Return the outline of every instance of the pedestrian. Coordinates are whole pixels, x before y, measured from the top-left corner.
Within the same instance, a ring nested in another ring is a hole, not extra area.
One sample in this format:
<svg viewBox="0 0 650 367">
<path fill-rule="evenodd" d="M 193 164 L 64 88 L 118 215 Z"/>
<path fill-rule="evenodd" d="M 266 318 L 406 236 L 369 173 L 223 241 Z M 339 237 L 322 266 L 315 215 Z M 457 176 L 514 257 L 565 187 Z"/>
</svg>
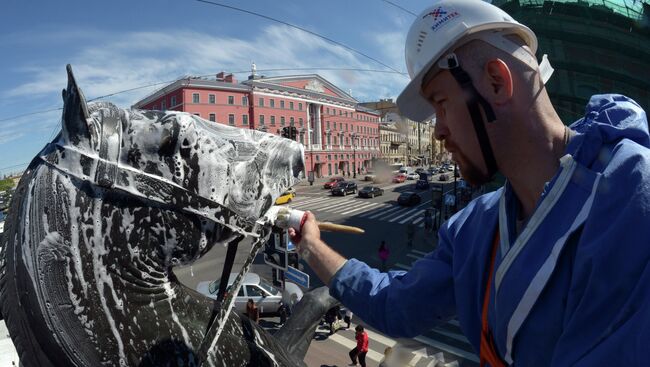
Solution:
<svg viewBox="0 0 650 367">
<path fill-rule="evenodd" d="M 382 266 L 381 270 L 386 272 L 386 266 L 388 258 L 390 254 L 390 251 L 386 244 L 384 240 L 382 240 L 380 246 L 378 250 L 378 255 L 381 261 Z"/>
<path fill-rule="evenodd" d="M 246 309 L 246 314 L 253 322 L 258 323 L 259 323 L 260 313 L 259 309 L 255 303 L 254 300 L 249 298 L 247 302 Z"/>
<path fill-rule="evenodd" d="M 325 320 L 328 325 L 330 333 L 330 335 L 332 335 L 337 331 L 340 326 L 340 307 L 341 306 L 337 305 L 328 310 L 325 316 Z"/>
<path fill-rule="evenodd" d="M 409 248 L 413 246 L 413 241 L 415 233 L 415 225 L 414 227 L 413 223 L 408 223 L 407 226 L 407 245 Z"/>
<path fill-rule="evenodd" d="M 355 338 L 357 343 L 356 347 L 349 351 L 349 355 L 352 362 L 349 366 L 355 366 L 359 365 L 362 367 L 366 367 L 365 357 L 368 351 L 368 343 L 369 345 L 368 335 L 365 331 L 363 325 L 357 325 L 355 328 Z"/>
<path fill-rule="evenodd" d="M 480 185 L 490 181 L 498 170 L 506 180 L 503 187 L 478 197 L 440 226 L 437 247 L 404 272 L 381 273 L 356 259 L 345 259 L 322 241 L 314 214 L 308 212 L 299 233 L 291 228 L 288 233 L 302 255 L 333 296 L 372 327 L 392 337 L 414 337 L 455 315 L 484 366 L 587 366 L 638 365 L 647 359 L 647 342 L 650 338 L 650 257 L 648 211 L 650 200 L 650 138 L 646 114 L 636 102 L 622 95 L 606 94 L 591 96 L 583 117 L 567 128 L 557 115 L 544 84 L 551 72 L 545 57 L 539 65 L 535 58 L 537 39 L 532 31 L 489 2 L 474 0 L 431 0 L 432 5 L 416 18 L 406 39 L 407 68 L 412 79 L 396 102 L 403 116 L 418 122 L 436 116 L 434 136 L 443 142 L 468 184 Z"/>
<path fill-rule="evenodd" d="M 289 312 L 287 304 L 286 306 L 281 300 L 279 303 L 278 309 L 277 311 L 280 318 L 280 325 L 284 325 L 287 319 Z"/>
<path fill-rule="evenodd" d="M 392 366 L 389 361 L 390 361 L 390 357 L 392 353 L 392 347 L 386 347 L 384 351 L 384 356 L 380 362 L 378 366 L 379 367 L 392 367 Z"/>
<path fill-rule="evenodd" d="M 353 315 L 352 311 L 348 308 L 346 308 L 345 312 L 344 321 L 346 322 L 347 326 L 346 328 L 349 329 L 351 326 L 351 322 Z"/>
</svg>

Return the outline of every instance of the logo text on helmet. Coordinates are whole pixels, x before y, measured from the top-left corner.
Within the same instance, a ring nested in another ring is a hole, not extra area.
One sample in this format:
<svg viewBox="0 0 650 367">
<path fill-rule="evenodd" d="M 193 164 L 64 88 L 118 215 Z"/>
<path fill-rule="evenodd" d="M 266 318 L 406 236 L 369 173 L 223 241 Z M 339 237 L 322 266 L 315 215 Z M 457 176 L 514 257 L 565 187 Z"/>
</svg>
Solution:
<svg viewBox="0 0 650 367">
<path fill-rule="evenodd" d="M 449 9 L 445 9 L 440 6 L 432 11 L 425 14 L 422 19 L 424 19 L 428 17 L 432 17 L 433 23 L 431 27 L 432 30 L 435 31 L 446 23 L 450 20 L 460 16 L 460 15 L 457 11 Z"/>
</svg>

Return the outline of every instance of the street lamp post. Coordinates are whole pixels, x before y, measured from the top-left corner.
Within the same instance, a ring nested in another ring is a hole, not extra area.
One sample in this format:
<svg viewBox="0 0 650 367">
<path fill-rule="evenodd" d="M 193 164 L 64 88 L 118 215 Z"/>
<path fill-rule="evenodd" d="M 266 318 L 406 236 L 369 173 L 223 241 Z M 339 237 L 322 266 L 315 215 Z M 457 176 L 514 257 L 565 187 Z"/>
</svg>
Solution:
<svg viewBox="0 0 650 367">
<path fill-rule="evenodd" d="M 356 133 L 354 133 L 350 136 L 352 137 L 353 155 L 353 178 L 357 179 L 356 178 L 357 174 L 356 153 L 356 137 L 357 139 Z"/>
</svg>

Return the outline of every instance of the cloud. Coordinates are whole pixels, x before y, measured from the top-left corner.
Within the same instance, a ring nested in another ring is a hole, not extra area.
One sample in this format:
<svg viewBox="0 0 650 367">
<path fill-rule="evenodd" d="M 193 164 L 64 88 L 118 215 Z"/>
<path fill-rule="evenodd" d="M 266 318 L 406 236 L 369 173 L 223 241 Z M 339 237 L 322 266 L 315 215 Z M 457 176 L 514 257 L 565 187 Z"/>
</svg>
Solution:
<svg viewBox="0 0 650 367">
<path fill-rule="evenodd" d="M 135 32 L 111 33 L 94 31 L 85 39 L 93 42 L 79 42 L 76 33 L 66 30 L 61 39 L 49 33 L 48 39 L 56 40 L 54 48 L 61 48 L 67 51 L 63 60 L 42 58 L 30 60 L 28 65 L 14 68 L 11 72 L 17 83 L 4 86 L 0 94 L 3 104 L 12 108 L 4 108 L 0 119 L 12 116 L 62 105 L 61 90 L 66 87 L 65 62 L 72 64 L 78 83 L 88 99 L 158 82 L 175 80 L 184 75 L 213 75 L 220 71 L 247 71 L 254 60 L 259 70 L 278 68 L 308 68 L 312 67 L 387 70 L 382 66 L 351 51 L 304 32 L 282 25 L 270 25 L 250 39 L 235 38 L 187 30 L 156 32 Z M 354 97 L 361 101 L 372 101 L 381 98 L 394 98 L 409 81 L 401 74 L 336 70 L 319 70 L 315 71 L 262 72 L 267 76 L 306 74 L 318 74 L 345 91 L 351 90 Z M 0 121 L 0 141 L 4 149 L 22 148 L 19 143 L 27 136 L 40 146 L 48 141 L 60 119 L 60 112 L 28 116 L 10 121 Z M 360 49 L 388 64 L 401 68 L 403 64 L 399 33 L 392 31 L 375 35 Z M 119 94 L 104 99 L 126 108 L 163 86 L 159 85 Z M 249 73 L 237 74 L 240 80 L 245 79 Z M 26 38 L 39 39 L 39 35 L 31 34 Z M 0 164 L 9 165 L 0 158 Z M 25 152 L 31 155 L 36 152 Z"/>
<path fill-rule="evenodd" d="M 251 40 L 215 36 L 204 33 L 187 31 L 167 32 L 139 32 L 105 35 L 106 40 L 83 49 L 70 57 L 78 82 L 89 98 L 190 74 L 215 73 L 221 70 L 235 71 L 248 69 L 252 61 L 256 62 L 259 69 L 302 67 L 332 67 L 374 69 L 384 69 L 383 67 L 350 51 L 314 36 L 289 27 L 273 25 Z M 323 71 L 321 75 L 343 89 L 352 89 L 365 99 L 373 99 L 374 90 L 387 91 L 400 89 L 407 80 L 402 76 L 397 75 L 359 72 L 354 75 L 349 72 Z M 24 82 L 4 92 L 3 96 L 9 98 L 57 94 L 67 84 L 63 65 L 32 66 Z M 391 47 L 382 55 L 389 58 L 385 63 L 402 66 L 398 50 L 399 37 L 396 32 L 376 35 L 376 45 Z M 115 98 L 119 102 L 130 104 L 142 91 Z"/>
</svg>

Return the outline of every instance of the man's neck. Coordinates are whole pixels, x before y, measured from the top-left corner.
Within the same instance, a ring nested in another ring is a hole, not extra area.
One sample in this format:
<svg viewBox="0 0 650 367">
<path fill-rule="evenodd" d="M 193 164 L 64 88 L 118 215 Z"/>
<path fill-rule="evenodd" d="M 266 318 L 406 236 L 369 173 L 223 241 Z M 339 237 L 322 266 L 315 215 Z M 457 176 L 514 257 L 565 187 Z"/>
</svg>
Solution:
<svg viewBox="0 0 650 367">
<path fill-rule="evenodd" d="M 533 120 L 525 121 L 520 121 L 515 125 L 520 127 L 513 134 L 511 148 L 500 167 L 501 171 L 507 178 L 520 202 L 519 219 L 525 220 L 531 216 L 542 193 L 545 185 L 555 174 L 559 167 L 559 160 L 564 154 L 566 148 L 565 139 L 565 127 L 554 112 L 543 116 L 528 116 Z"/>
</svg>

